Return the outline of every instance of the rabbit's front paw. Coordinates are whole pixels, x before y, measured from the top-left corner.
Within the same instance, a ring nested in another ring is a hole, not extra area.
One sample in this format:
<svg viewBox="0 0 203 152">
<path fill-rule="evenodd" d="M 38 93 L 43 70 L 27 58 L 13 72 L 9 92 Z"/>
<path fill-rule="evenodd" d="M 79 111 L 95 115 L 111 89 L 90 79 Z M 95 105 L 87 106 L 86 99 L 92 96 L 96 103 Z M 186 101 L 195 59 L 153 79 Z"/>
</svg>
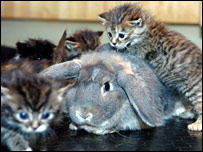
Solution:
<svg viewBox="0 0 203 152">
<path fill-rule="evenodd" d="M 33 151 L 32 148 L 28 147 L 25 151 Z"/>
<path fill-rule="evenodd" d="M 72 130 L 78 130 L 78 128 L 76 124 L 72 123 L 69 124 L 69 129 Z"/>
<path fill-rule="evenodd" d="M 192 131 L 202 131 L 202 117 L 200 117 L 193 123 L 188 125 L 188 129 Z"/>
<path fill-rule="evenodd" d="M 113 129 L 108 129 L 96 127 L 88 126 L 89 125 L 84 125 L 79 127 L 82 127 L 80 128 L 86 130 L 87 132 L 99 135 L 103 135 L 113 133 L 117 130 Z"/>
<path fill-rule="evenodd" d="M 116 131 L 106 130 L 96 130 L 91 133 L 93 133 L 99 135 L 103 135 L 113 133 Z"/>
</svg>

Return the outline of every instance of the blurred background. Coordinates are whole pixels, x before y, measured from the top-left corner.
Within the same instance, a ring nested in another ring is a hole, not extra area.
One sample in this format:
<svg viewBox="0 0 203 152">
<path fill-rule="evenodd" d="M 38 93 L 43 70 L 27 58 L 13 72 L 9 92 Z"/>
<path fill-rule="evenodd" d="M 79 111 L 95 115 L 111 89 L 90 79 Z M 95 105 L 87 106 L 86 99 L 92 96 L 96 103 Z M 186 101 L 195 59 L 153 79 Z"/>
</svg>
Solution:
<svg viewBox="0 0 203 152">
<path fill-rule="evenodd" d="M 78 30 L 86 29 L 90 29 L 95 31 L 100 30 L 105 30 L 98 17 L 98 14 L 102 13 L 111 9 L 121 4 L 129 2 L 134 3 L 140 3 L 144 9 L 148 10 L 152 16 L 153 16 L 158 20 L 162 21 L 167 24 L 168 28 L 177 31 L 181 33 L 185 36 L 192 41 L 202 50 L 202 1 L 132 1 L 64 1 L 1 1 L 1 44 L 12 46 L 15 46 L 16 41 L 23 41 L 29 38 L 38 38 L 47 39 L 57 44 L 64 30 L 66 29 L 68 35 L 73 33 Z M 104 34 L 102 41 L 104 43 L 108 41 L 106 34 Z"/>
</svg>

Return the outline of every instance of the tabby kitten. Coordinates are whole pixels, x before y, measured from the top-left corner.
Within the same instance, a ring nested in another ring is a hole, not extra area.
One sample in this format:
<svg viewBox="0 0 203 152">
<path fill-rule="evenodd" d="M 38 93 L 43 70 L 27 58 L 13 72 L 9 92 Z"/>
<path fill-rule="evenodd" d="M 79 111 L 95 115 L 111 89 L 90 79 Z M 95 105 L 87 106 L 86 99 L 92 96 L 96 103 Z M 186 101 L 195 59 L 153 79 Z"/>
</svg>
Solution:
<svg viewBox="0 0 203 152">
<path fill-rule="evenodd" d="M 90 30 L 82 30 L 74 33 L 66 39 L 66 49 L 67 53 L 65 59 L 64 59 L 65 61 L 72 60 L 72 59 L 80 57 L 81 54 L 90 51 L 94 51 L 101 43 L 101 36 L 103 35 L 103 31 L 99 31 L 95 32 Z"/>
<path fill-rule="evenodd" d="M 21 69 L 25 70 L 29 72 L 36 73 L 38 73 L 47 68 L 51 65 L 52 65 L 52 61 L 45 60 L 35 61 L 37 60 L 21 59 L 19 60 L 10 60 L 5 64 L 1 65 L 1 72 L 6 72 L 11 71 L 17 69 Z"/>
<path fill-rule="evenodd" d="M 139 57 L 143 59 L 151 65 L 154 69 L 162 81 L 166 86 L 171 87 L 175 89 L 191 104 L 194 109 L 197 116 L 197 120 L 193 123 L 187 126 L 189 130 L 198 131 L 202 131 L 202 53 L 200 49 L 194 44 L 188 40 L 182 35 L 174 31 L 169 30 L 164 24 L 160 22 L 155 20 L 144 10 L 136 4 L 124 4 L 113 9 L 107 12 L 101 14 L 98 16 L 102 19 L 107 31 L 111 46 L 115 48 L 119 51 L 130 53 Z"/>
<path fill-rule="evenodd" d="M 86 52 L 95 50 L 101 43 L 101 36 L 103 35 L 103 31 L 99 31 L 95 32 L 90 30 L 81 30 L 72 34 L 71 36 L 67 37 L 66 31 L 64 31 L 63 35 L 56 49 L 59 50 L 54 52 L 53 63 L 59 63 L 71 60 L 75 58 L 79 58 L 81 55 L 81 54 Z"/>
<path fill-rule="evenodd" d="M 53 127 L 58 125 L 60 121 L 62 116 L 62 112 L 61 108 L 63 103 L 62 101 L 63 97 L 66 87 L 59 89 L 58 85 L 54 82 L 46 78 L 40 77 L 26 72 L 21 70 L 17 70 L 11 71 L 1 74 L 1 143 L 9 148 L 9 150 L 21 151 L 40 150 L 46 150 L 45 144 L 49 136 L 53 135 Z"/>
</svg>

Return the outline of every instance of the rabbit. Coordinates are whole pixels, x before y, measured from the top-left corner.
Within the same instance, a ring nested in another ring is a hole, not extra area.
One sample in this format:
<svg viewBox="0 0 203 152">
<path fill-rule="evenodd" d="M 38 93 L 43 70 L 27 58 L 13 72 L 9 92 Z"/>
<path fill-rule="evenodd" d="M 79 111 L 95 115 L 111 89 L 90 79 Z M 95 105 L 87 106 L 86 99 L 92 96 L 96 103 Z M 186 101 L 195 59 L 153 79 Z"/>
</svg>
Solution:
<svg viewBox="0 0 203 152">
<path fill-rule="evenodd" d="M 52 79 L 63 79 L 76 78 L 76 83 L 67 90 L 65 100 L 67 112 L 72 121 L 68 127 L 73 130 L 83 129 L 91 133 L 102 135 L 117 132 L 123 130 L 136 130 L 153 128 L 165 125 L 165 121 L 173 116 L 178 116 L 188 118 L 192 118 L 195 116 L 189 111 L 187 111 L 187 107 L 180 100 L 184 100 L 174 92 L 163 86 L 151 68 L 144 61 L 137 57 L 124 54 L 112 51 L 104 51 L 100 52 L 90 52 L 81 56 L 81 58 L 54 65 L 42 71 L 39 75 L 48 77 Z"/>
</svg>

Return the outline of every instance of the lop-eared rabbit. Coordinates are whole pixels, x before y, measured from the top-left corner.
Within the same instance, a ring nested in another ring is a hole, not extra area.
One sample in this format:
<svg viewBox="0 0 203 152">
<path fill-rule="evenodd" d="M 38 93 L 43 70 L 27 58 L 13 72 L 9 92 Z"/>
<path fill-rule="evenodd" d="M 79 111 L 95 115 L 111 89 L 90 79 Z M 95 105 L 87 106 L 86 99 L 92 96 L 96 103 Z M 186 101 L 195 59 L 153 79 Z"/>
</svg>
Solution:
<svg viewBox="0 0 203 152">
<path fill-rule="evenodd" d="M 41 72 L 40 75 L 47 76 L 53 79 L 61 79 L 76 78 L 76 83 L 69 88 L 66 94 L 65 103 L 65 108 L 69 114 L 70 118 L 72 119 L 72 123 L 69 126 L 71 130 L 84 129 L 89 132 L 102 135 L 104 134 L 111 133 L 122 130 L 135 130 L 158 127 L 159 126 L 163 126 L 166 119 L 171 118 L 171 116 L 177 115 L 188 118 L 188 117 L 192 118 L 194 114 L 187 112 L 181 101 L 182 100 L 177 94 L 170 90 L 169 90 L 162 85 L 152 70 L 144 61 L 134 56 L 119 54 L 121 53 L 110 51 L 105 51 L 101 52 L 93 52 L 85 54 L 79 59 L 77 59 L 54 65 Z"/>
</svg>

